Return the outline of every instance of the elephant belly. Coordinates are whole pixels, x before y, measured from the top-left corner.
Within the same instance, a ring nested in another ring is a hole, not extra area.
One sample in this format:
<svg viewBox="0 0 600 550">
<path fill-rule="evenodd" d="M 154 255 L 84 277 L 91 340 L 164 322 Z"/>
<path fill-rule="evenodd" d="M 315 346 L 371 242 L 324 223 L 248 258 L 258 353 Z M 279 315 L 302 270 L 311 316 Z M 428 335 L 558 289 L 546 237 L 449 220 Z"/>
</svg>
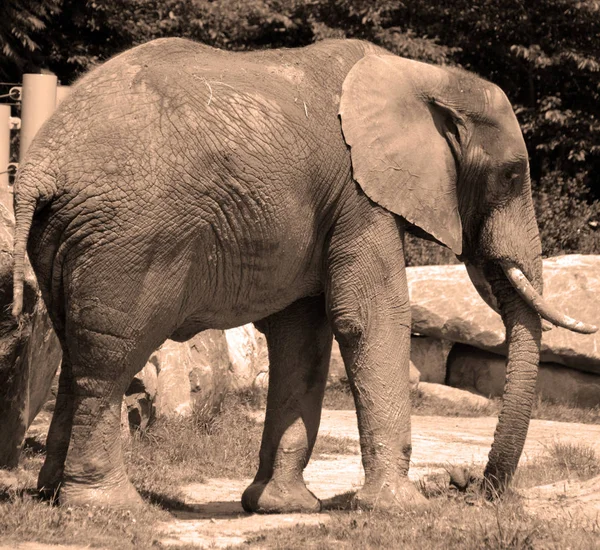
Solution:
<svg viewBox="0 0 600 550">
<path fill-rule="evenodd" d="M 209 328 L 226 329 L 262 319 L 283 309 L 300 298 L 322 292 L 321 272 L 323 241 L 318 237 L 290 228 L 280 233 L 266 235 L 263 231 L 247 231 L 223 242 L 229 242 L 229 246 L 224 247 L 214 238 L 211 247 L 201 246 L 192 270 L 193 276 L 189 278 L 188 294 L 191 298 L 188 304 L 189 311 L 184 322 L 176 332 L 175 337 L 187 339 L 199 331 Z M 204 238 L 202 244 L 212 239 Z"/>
</svg>

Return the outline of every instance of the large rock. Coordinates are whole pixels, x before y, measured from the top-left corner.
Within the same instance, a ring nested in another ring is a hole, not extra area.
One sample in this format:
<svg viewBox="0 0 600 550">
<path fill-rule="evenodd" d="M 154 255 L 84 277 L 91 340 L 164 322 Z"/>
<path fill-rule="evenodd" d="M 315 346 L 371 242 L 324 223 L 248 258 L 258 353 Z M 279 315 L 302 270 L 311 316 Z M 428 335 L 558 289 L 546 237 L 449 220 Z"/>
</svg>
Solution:
<svg viewBox="0 0 600 550">
<path fill-rule="evenodd" d="M 441 399 L 458 404 L 459 403 L 465 406 L 475 408 L 484 408 L 489 404 L 489 400 L 485 397 L 471 391 L 448 386 L 441 384 L 425 382 L 421 382 L 418 387 L 420 393 L 425 397 Z"/>
<path fill-rule="evenodd" d="M 448 358 L 448 384 L 454 387 L 475 391 L 489 397 L 502 397 L 505 381 L 505 358 L 501 356 L 462 344 L 455 344 Z M 536 394 L 544 399 L 577 405 L 583 407 L 594 407 L 600 405 L 600 376 L 571 369 L 555 363 L 547 363 L 541 362 L 539 369 L 536 390 Z"/>
<path fill-rule="evenodd" d="M 44 305 L 39 295 L 35 277 L 29 263 L 26 264 L 25 275 L 23 316 L 19 327 L 11 315 L 12 291 L 14 218 L 9 210 L 0 203 L 0 468 L 16 466 L 25 433 L 44 404 L 50 391 L 51 384 L 62 357 L 62 351 L 58 340 L 54 333 Z"/>
<path fill-rule="evenodd" d="M 225 336 L 229 352 L 229 357 L 231 364 L 230 368 L 232 376 L 231 380 L 234 387 L 241 388 L 250 387 L 260 373 L 267 373 L 269 364 L 267 344 L 265 336 L 250 323 L 236 328 L 225 330 Z"/>
<path fill-rule="evenodd" d="M 130 424 L 143 428 L 152 416 L 189 415 L 195 403 L 223 395 L 230 387 L 236 387 L 237 381 L 231 370 L 231 364 L 227 342 L 224 332 L 220 330 L 206 330 L 186 342 L 180 343 L 168 340 L 152 355 L 143 370 L 137 374 L 126 393 Z"/>
<path fill-rule="evenodd" d="M 502 355 L 506 354 L 505 331 L 500 317 L 484 303 L 474 288 L 463 265 L 429 266 L 407 268 L 413 323 L 413 332 L 451 341 L 464 343 Z M 600 324 L 600 256 L 588 255 L 568 255 L 544 260 L 545 297 L 562 311 L 585 322 Z M 576 369 L 600 374 L 600 335 L 579 335 L 561 328 L 554 328 L 543 335 L 541 354 L 541 361 L 558 363 Z"/>
<path fill-rule="evenodd" d="M 424 336 L 413 336 L 411 339 L 411 361 L 419 372 L 421 382 L 425 382 L 439 384 L 444 384 L 446 377 L 446 368 L 448 355 L 452 347 L 453 343 L 435 338 Z"/>
<path fill-rule="evenodd" d="M 268 355 L 265 337 L 250 324 L 230 330 L 205 330 L 186 342 L 180 343 L 168 340 L 152 355 L 142 371 L 136 375 L 126 393 L 125 399 L 130 424 L 143 429 L 154 416 L 189 415 L 196 404 L 210 403 L 215 407 L 229 390 L 252 387 L 262 375 L 259 385 L 264 383 L 263 379 L 268 371 Z"/>
</svg>

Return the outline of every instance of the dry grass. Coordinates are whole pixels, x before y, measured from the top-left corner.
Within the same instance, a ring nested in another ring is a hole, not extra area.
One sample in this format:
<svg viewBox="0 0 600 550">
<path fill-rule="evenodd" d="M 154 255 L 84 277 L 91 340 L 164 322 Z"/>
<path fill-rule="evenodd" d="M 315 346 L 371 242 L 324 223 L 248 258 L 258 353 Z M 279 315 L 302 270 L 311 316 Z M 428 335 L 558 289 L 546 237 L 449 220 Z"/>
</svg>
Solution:
<svg viewBox="0 0 600 550">
<path fill-rule="evenodd" d="M 587 550 L 597 547 L 598 532 L 592 532 L 533 518 L 525 513 L 518 499 L 508 497 L 501 502 L 492 504 L 481 502 L 472 505 L 461 495 L 449 492 L 431 500 L 431 509 L 426 512 L 385 513 L 381 512 L 334 512 L 330 514 L 330 520 L 316 526 L 301 525 L 290 528 L 270 530 L 248 539 L 244 548 L 279 549 L 379 549 L 444 550 L 448 549 L 477 550 L 483 549 L 506 550 L 560 549 Z"/>
<path fill-rule="evenodd" d="M 248 413 L 251 407 L 246 394 L 228 394 L 216 409 L 195 409 L 190 418 L 175 418 L 158 420 L 145 431 L 135 433 L 132 438 L 131 446 L 126 455 L 127 468 L 132 481 L 140 492 L 156 502 L 163 502 L 167 496 L 170 505 L 177 496 L 177 488 L 186 483 L 199 482 L 212 477 L 239 478 L 253 477 L 258 466 L 258 454 L 263 427 L 254 421 Z"/>
<path fill-rule="evenodd" d="M 594 448 L 585 443 L 574 444 L 574 443 L 557 441 L 548 447 L 545 453 L 532 462 L 526 462 L 519 467 L 515 475 L 514 486 L 521 488 L 527 488 L 539 485 L 548 484 L 568 478 L 573 478 L 584 480 L 600 475 L 600 460 Z"/>
<path fill-rule="evenodd" d="M 126 453 L 127 466 L 133 482 L 151 504 L 144 510 L 132 513 L 92 507 L 70 508 L 57 507 L 32 497 L 35 481 L 33 475 L 41 466 L 43 447 L 32 445 L 25 452 L 22 461 L 24 481 L 15 489 L 0 492 L 0 542 L 7 545 L 27 541 L 109 547 L 114 550 L 157 547 L 157 523 L 170 518 L 168 510 L 186 507 L 177 488 L 189 482 L 197 482 L 209 477 L 247 478 L 255 473 L 262 426 L 251 418 L 251 411 L 264 403 L 264 392 L 247 392 L 240 395 L 229 395 L 195 411 L 191 418 L 164 420 L 133 436 L 131 446 Z M 248 540 L 244 547 L 272 549 L 329 548 L 497 549 L 570 548 L 577 550 L 597 547 L 600 525 L 596 531 L 580 529 L 575 524 L 560 525 L 531 517 L 522 508 L 518 498 L 509 495 L 500 502 L 488 503 L 447 489 L 447 479 L 442 479 L 435 491 L 429 490 L 431 508 L 428 512 L 378 513 L 354 512 L 330 512 L 330 521 L 318 526 L 303 526 L 267 531 Z M 521 488 L 548 483 L 569 477 L 584 479 L 600 474 L 600 460 L 592 447 L 558 442 L 549 447 L 545 455 L 519 468 L 514 485 Z M 359 452 L 356 441 L 324 435 L 319 438 L 314 451 L 316 457 Z M 424 408 L 429 407 L 427 414 L 440 414 L 441 403 L 417 403 Z M 350 395 L 342 388 L 337 395 L 329 395 L 333 402 L 341 403 Z M 571 420 L 579 414 L 562 406 L 554 409 Z M 553 409 L 543 405 L 546 415 Z"/>
<path fill-rule="evenodd" d="M 91 547 L 99 546 L 116 550 L 126 549 L 151 548 L 156 542 L 156 533 L 153 526 L 156 522 L 168 518 L 168 513 L 152 505 L 134 513 L 94 507 L 60 507 L 48 502 L 42 502 L 31 496 L 31 488 L 21 488 L 3 494 L 0 504 L 0 542 L 9 546 L 18 542 L 33 541 L 53 544 L 84 544 Z"/>
<path fill-rule="evenodd" d="M 320 434 L 317 438 L 314 449 L 313 448 L 312 458 L 327 458 L 333 455 L 345 455 L 358 454 L 360 450 L 358 441 L 347 437 L 337 437 L 326 434 Z"/>
</svg>

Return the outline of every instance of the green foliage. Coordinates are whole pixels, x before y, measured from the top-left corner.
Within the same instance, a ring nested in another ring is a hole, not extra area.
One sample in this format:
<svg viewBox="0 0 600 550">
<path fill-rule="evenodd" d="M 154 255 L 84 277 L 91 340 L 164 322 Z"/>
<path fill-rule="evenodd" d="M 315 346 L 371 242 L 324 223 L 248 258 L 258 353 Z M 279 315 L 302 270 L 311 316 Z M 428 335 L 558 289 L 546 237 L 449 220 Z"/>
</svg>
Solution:
<svg viewBox="0 0 600 550">
<path fill-rule="evenodd" d="M 582 181 L 585 176 L 585 172 L 580 172 L 574 177 L 567 177 L 563 172 L 555 171 L 543 176 L 534 195 L 534 200 L 538 223 L 543 240 L 545 254 L 550 256 L 576 252 L 583 254 L 600 254 L 600 200 L 592 200 L 592 193 Z"/>
<path fill-rule="evenodd" d="M 0 73 L 16 75 L 28 64 L 52 69 L 67 84 L 91 66 L 129 47 L 162 36 L 182 36 L 223 48 L 238 50 L 281 46 L 296 47 L 329 37 L 351 37 L 367 39 L 401 55 L 429 62 L 460 65 L 502 86 L 515 107 L 530 154 L 533 185 L 545 255 L 573 252 L 598 252 L 598 206 L 600 198 L 600 121 L 597 114 L 600 103 L 600 0 L 540 0 L 528 3 L 522 0 L 402 0 L 136 0 L 5 0 L 0 9 L 0 43 L 7 57 L 0 59 Z M 411 263 L 446 261 L 445 255 L 428 245 L 412 247 Z M 46 22 L 45 40 L 39 32 Z"/>
<path fill-rule="evenodd" d="M 0 50 L 4 60 L 0 59 L 0 78 L 9 80 L 17 78 L 39 54 L 40 45 L 36 37 L 45 28 L 48 21 L 60 9 L 61 0 L 4 0 L 0 5 Z"/>
</svg>

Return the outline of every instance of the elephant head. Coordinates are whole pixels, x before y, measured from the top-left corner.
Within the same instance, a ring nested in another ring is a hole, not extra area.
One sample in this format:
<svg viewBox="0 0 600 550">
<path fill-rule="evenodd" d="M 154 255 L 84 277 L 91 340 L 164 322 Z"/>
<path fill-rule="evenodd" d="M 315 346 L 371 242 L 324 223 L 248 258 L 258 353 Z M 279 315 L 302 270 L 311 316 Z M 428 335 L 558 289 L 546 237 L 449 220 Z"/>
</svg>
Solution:
<svg viewBox="0 0 600 550">
<path fill-rule="evenodd" d="M 484 478 L 490 490 L 502 491 L 515 471 L 526 437 L 534 396 L 541 336 L 541 318 L 578 332 L 592 332 L 597 329 L 560 314 L 542 298 L 542 267 L 541 246 L 532 200 L 527 151 L 517 119 L 507 98 L 497 86 L 462 70 L 438 67 L 389 55 L 368 55 L 354 66 L 344 81 L 340 112 L 343 135 L 350 148 L 354 178 L 372 201 L 403 218 L 412 226 L 451 249 L 466 264 L 475 286 L 486 302 L 500 311 L 506 328 L 508 344 L 507 377 L 502 409 Z"/>
</svg>

